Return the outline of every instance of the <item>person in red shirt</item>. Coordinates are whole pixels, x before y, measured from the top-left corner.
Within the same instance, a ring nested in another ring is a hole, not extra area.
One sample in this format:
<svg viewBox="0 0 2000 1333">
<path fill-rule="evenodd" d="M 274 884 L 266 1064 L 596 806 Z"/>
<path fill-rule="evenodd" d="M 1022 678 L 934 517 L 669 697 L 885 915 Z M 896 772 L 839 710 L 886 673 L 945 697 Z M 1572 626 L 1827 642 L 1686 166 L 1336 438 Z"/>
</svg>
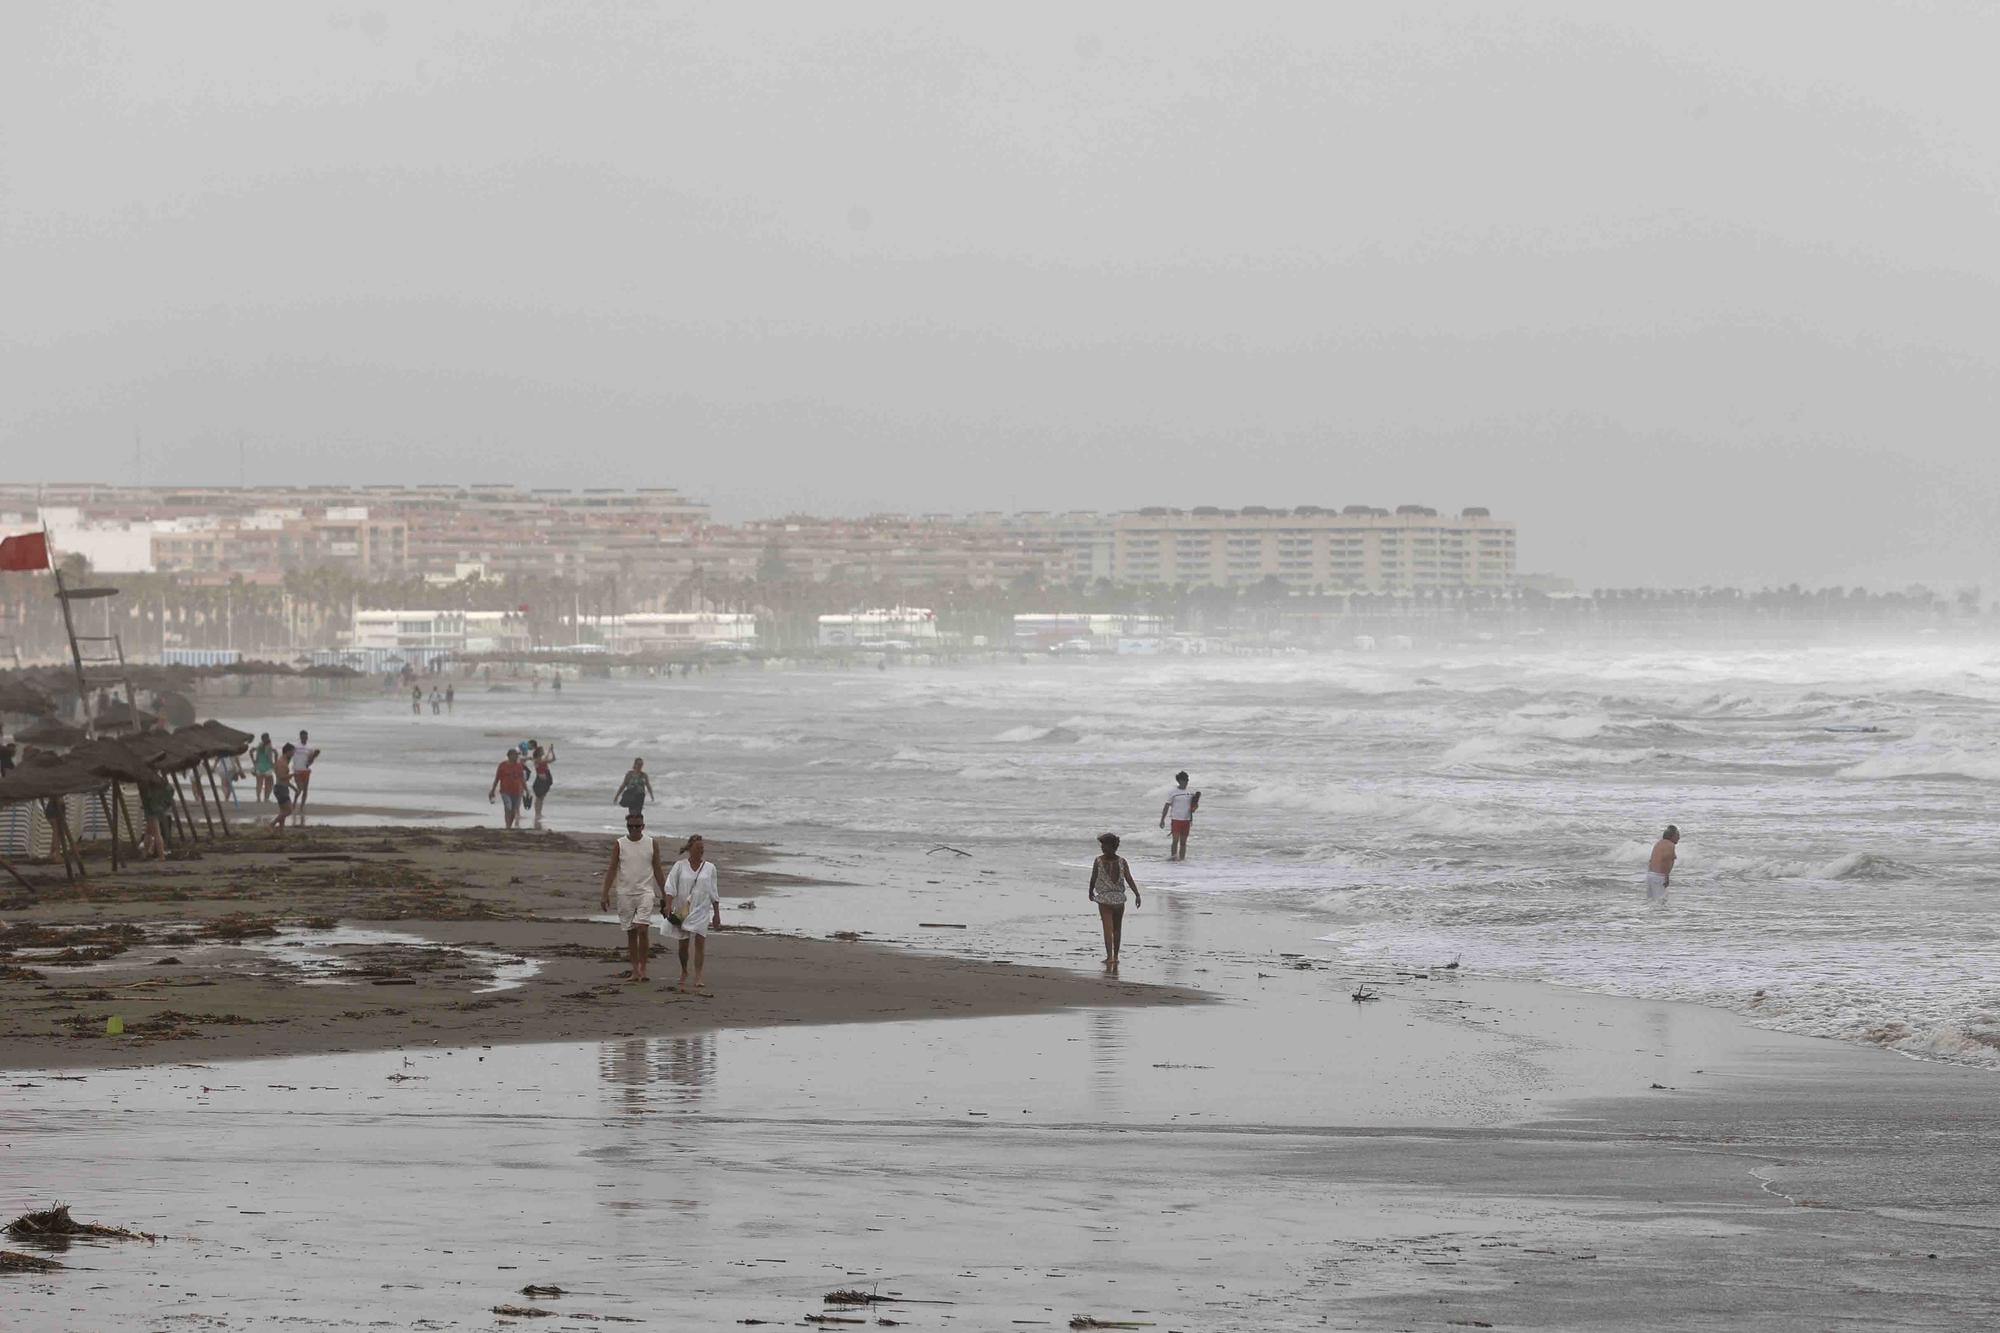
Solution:
<svg viewBox="0 0 2000 1333">
<path fill-rule="evenodd" d="M 528 768 L 521 760 L 518 750 L 509 750 L 502 762 L 498 765 L 493 783 L 489 790 L 489 804 L 493 801 L 497 791 L 501 801 L 506 828 L 514 829 L 517 825 L 528 781 Z"/>
</svg>

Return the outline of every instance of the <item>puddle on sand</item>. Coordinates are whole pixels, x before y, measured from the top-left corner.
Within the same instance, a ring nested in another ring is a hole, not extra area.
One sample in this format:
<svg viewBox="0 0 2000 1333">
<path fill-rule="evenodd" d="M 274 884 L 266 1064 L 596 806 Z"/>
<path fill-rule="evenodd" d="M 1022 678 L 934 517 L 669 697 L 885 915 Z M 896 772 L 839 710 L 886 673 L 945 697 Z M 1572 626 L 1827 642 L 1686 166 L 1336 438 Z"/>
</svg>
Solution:
<svg viewBox="0 0 2000 1333">
<path fill-rule="evenodd" d="M 443 945 L 406 932 L 339 925 L 329 928 L 278 926 L 276 935 L 231 939 L 202 938 L 194 942 L 175 943 L 159 940 L 133 944 L 110 958 L 61 965 L 58 972 L 51 961 L 63 952 L 65 946 L 17 951 L 13 960 L 29 966 L 39 963 L 56 976 L 78 976 L 153 966 L 169 956 L 187 965 L 222 964 L 246 958 L 300 974 L 303 985 L 352 985 L 370 980 L 377 974 L 356 972 L 356 964 L 366 964 L 368 950 L 414 951 L 440 965 L 476 970 L 486 975 L 471 993 L 482 994 L 518 988 L 538 974 L 542 965 L 534 958 L 470 945 Z M 171 923 L 159 929 L 158 935 L 184 937 L 201 929 L 202 923 Z"/>
<path fill-rule="evenodd" d="M 473 988 L 479 994 L 518 988 L 541 971 L 538 960 L 468 945 L 442 945 L 408 933 L 359 927 L 337 926 L 329 929 L 281 928 L 278 936 L 241 941 L 236 947 L 304 973 L 304 984 L 349 985 L 367 979 L 353 974 L 354 952 L 374 948 L 412 949 L 445 960 L 462 961 L 492 973 L 487 983 Z"/>
</svg>

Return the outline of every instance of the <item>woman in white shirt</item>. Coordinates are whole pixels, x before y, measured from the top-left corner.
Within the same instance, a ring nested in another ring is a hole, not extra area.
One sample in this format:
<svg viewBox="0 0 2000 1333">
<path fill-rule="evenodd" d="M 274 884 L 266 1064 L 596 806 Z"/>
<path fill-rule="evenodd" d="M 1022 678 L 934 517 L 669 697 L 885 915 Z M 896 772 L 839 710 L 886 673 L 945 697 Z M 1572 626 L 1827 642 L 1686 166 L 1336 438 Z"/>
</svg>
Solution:
<svg viewBox="0 0 2000 1333">
<path fill-rule="evenodd" d="M 681 849 L 682 855 L 668 873 L 665 890 L 669 905 L 666 935 L 679 941 L 679 957 L 682 973 L 677 989 L 689 990 L 689 964 L 692 951 L 693 991 L 704 993 L 703 977 L 706 933 L 721 926 L 716 866 L 705 859 L 705 845 L 701 834 L 692 835 Z"/>
</svg>

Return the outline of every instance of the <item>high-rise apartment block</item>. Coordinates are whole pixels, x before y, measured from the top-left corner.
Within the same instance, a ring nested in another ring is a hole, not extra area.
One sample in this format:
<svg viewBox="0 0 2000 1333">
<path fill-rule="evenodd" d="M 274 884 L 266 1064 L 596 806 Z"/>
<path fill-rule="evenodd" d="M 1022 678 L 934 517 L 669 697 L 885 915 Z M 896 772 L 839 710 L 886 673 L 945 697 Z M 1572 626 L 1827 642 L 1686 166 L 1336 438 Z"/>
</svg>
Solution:
<svg viewBox="0 0 2000 1333">
<path fill-rule="evenodd" d="M 1309 506 L 1286 509 L 1253 506 L 1236 509 L 1200 507 L 1189 510 L 1148 508 L 1110 518 L 1112 582 L 1124 585 L 1245 587 L 1270 579 L 1291 590 L 1354 591 L 1393 593 L 1456 590 L 1504 591 L 1515 577 L 1515 528 L 1512 522 L 1493 518 L 1485 508 L 1467 508 L 1452 516 L 1421 505 L 1402 505 L 1394 511 L 1359 505 L 1337 510 Z"/>
</svg>

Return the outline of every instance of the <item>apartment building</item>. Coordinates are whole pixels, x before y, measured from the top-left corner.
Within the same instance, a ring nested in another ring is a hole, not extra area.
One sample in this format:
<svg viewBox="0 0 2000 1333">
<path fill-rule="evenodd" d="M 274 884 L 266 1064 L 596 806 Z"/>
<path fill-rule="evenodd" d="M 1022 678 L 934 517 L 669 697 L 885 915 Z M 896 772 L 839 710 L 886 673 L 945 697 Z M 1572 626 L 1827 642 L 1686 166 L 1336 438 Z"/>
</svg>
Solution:
<svg viewBox="0 0 2000 1333">
<path fill-rule="evenodd" d="M 406 570 L 408 559 L 408 526 L 403 520 L 373 517 L 366 508 L 329 508 L 315 515 L 298 511 L 262 512 L 242 517 L 201 517 L 155 522 L 151 528 L 151 560 L 153 570 L 192 576 L 198 581 L 207 576 L 256 582 L 280 582 L 288 569 L 337 568 L 361 578 L 376 579 L 398 576 Z"/>
<path fill-rule="evenodd" d="M 1394 511 L 1357 504 L 1338 510 L 1309 506 L 1287 509 L 1251 506 L 1233 510 L 1205 506 L 1187 510 L 1148 508 L 1111 519 L 1113 582 L 1126 585 L 1246 587 L 1272 578 L 1287 589 L 1400 593 L 1453 590 L 1504 591 L 1515 579 L 1515 526 L 1481 508 L 1467 508 L 1452 516 L 1421 505 L 1403 505 Z"/>
<path fill-rule="evenodd" d="M 1059 555 L 1061 564 L 1056 581 L 1072 584 L 1087 584 L 1114 579 L 1114 540 L 1112 522 L 1107 516 L 1091 511 L 1023 511 L 1015 514 L 987 511 L 968 515 L 956 521 L 969 528 L 998 534 L 1001 538 Z"/>
<path fill-rule="evenodd" d="M 1026 578 L 1040 583 L 1066 580 L 1067 558 L 1051 543 L 992 525 L 975 524 L 950 516 L 878 515 L 856 520 L 799 517 L 743 525 L 739 539 L 759 548 L 761 562 L 782 568 L 787 577 L 815 582 L 844 582 L 910 588 L 948 586 L 976 588 L 1006 585 Z M 704 549 L 716 542 L 718 534 L 710 533 L 700 539 Z"/>
<path fill-rule="evenodd" d="M 274 581 L 290 568 L 333 565 L 370 578 L 414 574 L 452 579 L 465 569 L 579 578 L 657 569 L 690 571 L 698 562 L 688 556 L 692 535 L 708 521 L 708 507 L 669 488 L 561 490 L 500 485 L 252 487 L 125 487 L 80 484 L 0 485 L 0 510 L 60 515 L 75 535 L 72 549 L 113 555 L 122 564 L 137 565 L 133 552 L 142 537 L 154 551 L 147 569 Z"/>
</svg>

